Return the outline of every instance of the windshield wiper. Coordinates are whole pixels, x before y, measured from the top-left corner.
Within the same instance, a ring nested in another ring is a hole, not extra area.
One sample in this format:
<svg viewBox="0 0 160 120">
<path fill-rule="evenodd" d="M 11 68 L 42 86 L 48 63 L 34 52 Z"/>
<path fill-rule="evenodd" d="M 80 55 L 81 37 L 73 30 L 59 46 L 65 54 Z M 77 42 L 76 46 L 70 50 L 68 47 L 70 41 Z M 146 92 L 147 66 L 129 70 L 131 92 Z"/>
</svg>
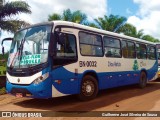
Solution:
<svg viewBox="0 0 160 120">
<path fill-rule="evenodd" d="M 19 62 L 19 69 L 20 67 L 20 63 L 22 59 L 23 49 L 24 44 L 25 40 L 24 37 L 21 42 L 19 53 L 19 60 L 18 58 Z"/>
<path fill-rule="evenodd" d="M 12 61 L 10 65 L 10 69 L 13 69 L 13 63 L 18 53 L 18 57 L 20 57 L 19 60 L 22 59 L 22 53 L 24 41 L 24 39 L 22 39 L 21 43 L 15 55 L 14 54 L 14 59 L 13 57 Z M 20 60 L 19 62 L 19 68 L 20 66 Z"/>
<path fill-rule="evenodd" d="M 10 65 L 10 69 L 13 69 L 13 63 L 18 53 L 19 53 L 20 47 L 19 47 L 15 55 L 14 56 Z"/>
<path fill-rule="evenodd" d="M 19 69 L 20 67 L 20 63 L 22 59 L 23 50 L 23 46 L 25 41 L 25 39 L 22 39 L 21 46 L 20 44 L 19 57 Z"/>
</svg>

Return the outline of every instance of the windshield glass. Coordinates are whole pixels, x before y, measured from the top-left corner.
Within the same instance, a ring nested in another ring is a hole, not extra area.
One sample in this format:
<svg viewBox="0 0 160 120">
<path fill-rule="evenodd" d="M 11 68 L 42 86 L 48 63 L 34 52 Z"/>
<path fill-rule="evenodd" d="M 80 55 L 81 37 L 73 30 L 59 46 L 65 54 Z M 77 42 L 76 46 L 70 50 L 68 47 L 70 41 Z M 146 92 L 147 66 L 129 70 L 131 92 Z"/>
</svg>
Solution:
<svg viewBox="0 0 160 120">
<path fill-rule="evenodd" d="M 38 64 L 39 64 L 47 62 L 48 54 L 48 47 L 50 38 L 51 30 L 51 26 L 47 25 L 48 26 L 42 26 L 34 27 L 26 29 L 23 30 L 16 33 L 13 40 L 12 45 L 11 43 L 10 53 L 7 65 L 8 67 L 19 68 L 25 68 L 37 65 Z"/>
</svg>

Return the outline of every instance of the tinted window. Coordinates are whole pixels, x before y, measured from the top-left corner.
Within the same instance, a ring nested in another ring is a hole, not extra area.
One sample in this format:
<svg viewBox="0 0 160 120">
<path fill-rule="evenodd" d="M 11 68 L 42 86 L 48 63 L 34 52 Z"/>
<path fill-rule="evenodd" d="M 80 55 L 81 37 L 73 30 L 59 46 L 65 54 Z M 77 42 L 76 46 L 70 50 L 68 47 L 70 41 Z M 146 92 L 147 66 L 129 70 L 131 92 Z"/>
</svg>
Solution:
<svg viewBox="0 0 160 120">
<path fill-rule="evenodd" d="M 105 35 L 104 40 L 105 54 L 106 57 L 121 57 L 120 43 L 119 39 L 110 37 L 106 37 Z"/>
<path fill-rule="evenodd" d="M 102 40 L 100 35 L 97 35 L 84 32 L 80 32 L 79 34 L 80 42 L 80 51 L 82 55 L 91 56 L 103 56 L 102 44 Z"/>
<path fill-rule="evenodd" d="M 59 32 L 55 32 L 55 35 L 57 39 L 57 42 L 55 39 L 56 43 L 55 41 L 55 46 L 53 47 L 56 47 L 55 52 L 56 53 L 53 57 L 53 67 L 58 67 L 58 66 L 70 64 L 76 62 L 78 58 L 77 54 L 76 45 L 76 37 L 74 35 L 70 34 L 63 33 Z"/>
<path fill-rule="evenodd" d="M 146 53 L 147 53 L 146 45 L 144 44 L 138 44 L 137 42 L 136 46 L 137 56 L 138 59 L 146 59 L 147 57 Z"/>
<path fill-rule="evenodd" d="M 132 42 L 126 41 L 122 41 L 122 49 L 123 57 L 126 58 L 135 58 L 136 57 L 135 52 L 135 44 Z"/>
<path fill-rule="evenodd" d="M 75 36 L 74 36 L 70 34 L 64 34 L 64 39 L 63 43 L 60 43 L 62 44 L 57 43 L 57 57 L 76 57 L 77 56 L 76 47 L 76 41 Z"/>
<path fill-rule="evenodd" d="M 148 59 L 154 59 L 152 60 L 156 59 L 156 51 L 155 47 L 151 46 L 148 46 Z"/>
</svg>

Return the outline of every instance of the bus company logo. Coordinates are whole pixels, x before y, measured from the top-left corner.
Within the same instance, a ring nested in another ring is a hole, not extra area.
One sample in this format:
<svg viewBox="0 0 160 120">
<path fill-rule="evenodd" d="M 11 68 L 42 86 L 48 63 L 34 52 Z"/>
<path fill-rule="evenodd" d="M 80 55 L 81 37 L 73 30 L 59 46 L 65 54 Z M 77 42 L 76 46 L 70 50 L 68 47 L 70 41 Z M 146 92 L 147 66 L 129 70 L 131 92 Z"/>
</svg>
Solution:
<svg viewBox="0 0 160 120">
<path fill-rule="evenodd" d="M 17 80 L 18 84 L 20 81 L 19 77 Z"/>
<path fill-rule="evenodd" d="M 108 62 L 108 67 L 121 67 L 121 63 L 116 61 L 113 62 L 109 61 Z"/>
<path fill-rule="evenodd" d="M 134 71 L 138 70 L 139 68 L 138 62 L 139 61 L 135 60 L 134 61 L 132 68 Z"/>
</svg>

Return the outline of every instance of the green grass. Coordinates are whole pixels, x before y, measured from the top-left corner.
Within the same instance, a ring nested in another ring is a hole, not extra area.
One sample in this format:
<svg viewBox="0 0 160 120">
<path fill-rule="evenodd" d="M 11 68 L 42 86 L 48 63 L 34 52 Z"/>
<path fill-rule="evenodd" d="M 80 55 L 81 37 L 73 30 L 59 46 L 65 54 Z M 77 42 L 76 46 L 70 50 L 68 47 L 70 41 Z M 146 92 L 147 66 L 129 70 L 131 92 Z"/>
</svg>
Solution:
<svg viewBox="0 0 160 120">
<path fill-rule="evenodd" d="M 1 53 L 0 56 L 0 60 L 6 59 L 5 60 L 5 62 L 0 62 L 0 76 L 5 76 L 6 75 L 5 71 L 6 73 L 6 68 L 8 56 L 9 52 L 8 52 L 4 54 L 4 57 Z"/>
<path fill-rule="evenodd" d="M 0 95 L 6 94 L 6 90 L 4 86 L 3 88 L 0 88 Z"/>
<path fill-rule="evenodd" d="M 6 67 L 2 66 L 0 66 L 0 76 L 5 76 L 6 75 L 5 71 L 6 73 Z"/>
</svg>

